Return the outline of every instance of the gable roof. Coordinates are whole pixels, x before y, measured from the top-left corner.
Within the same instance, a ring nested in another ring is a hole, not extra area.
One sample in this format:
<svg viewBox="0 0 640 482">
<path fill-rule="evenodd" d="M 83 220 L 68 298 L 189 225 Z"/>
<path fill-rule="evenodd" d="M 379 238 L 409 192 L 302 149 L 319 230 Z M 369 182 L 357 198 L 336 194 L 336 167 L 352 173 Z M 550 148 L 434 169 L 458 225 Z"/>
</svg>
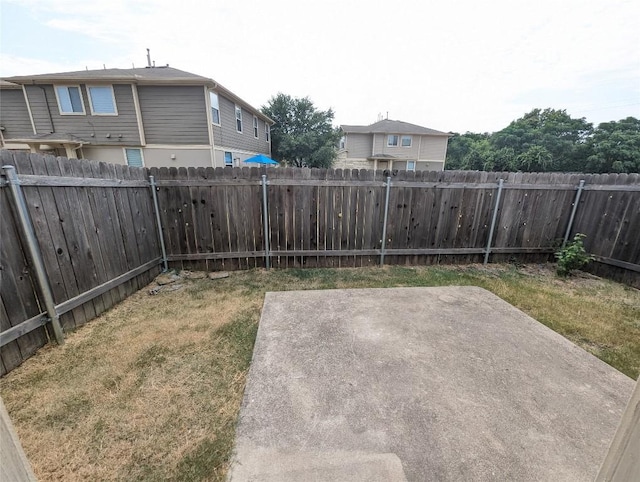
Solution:
<svg viewBox="0 0 640 482">
<path fill-rule="evenodd" d="M 34 84 L 69 81 L 90 81 L 152 83 L 177 83 L 184 84 L 186 83 L 200 85 L 215 82 L 211 79 L 170 67 L 164 67 L 139 68 L 127 69 L 104 69 L 79 71 L 22 76 L 17 76 L 5 78 L 4 80 L 20 84 Z"/>
<path fill-rule="evenodd" d="M 424 127 L 401 121 L 385 119 L 367 126 L 347 125 L 340 126 L 345 133 L 381 134 L 406 134 L 421 135 L 444 136 L 451 136 L 451 134 Z"/>
<path fill-rule="evenodd" d="M 226 88 L 210 78 L 191 73 L 167 66 L 160 67 L 152 67 L 125 69 L 104 69 L 79 71 L 21 76 L 7 77 L 0 80 L 8 84 L 46 84 L 68 82 L 98 82 L 121 83 L 134 83 L 140 85 L 201 85 L 206 86 L 224 95 L 272 125 L 276 122 Z"/>
</svg>

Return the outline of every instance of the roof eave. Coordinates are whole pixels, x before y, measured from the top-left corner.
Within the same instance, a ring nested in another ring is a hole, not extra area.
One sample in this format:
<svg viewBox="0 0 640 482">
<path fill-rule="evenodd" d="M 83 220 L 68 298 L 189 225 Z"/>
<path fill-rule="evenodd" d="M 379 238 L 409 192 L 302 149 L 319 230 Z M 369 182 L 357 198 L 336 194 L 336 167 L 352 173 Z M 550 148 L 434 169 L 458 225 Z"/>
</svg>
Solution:
<svg viewBox="0 0 640 482">
<path fill-rule="evenodd" d="M 135 76 L 110 76 L 95 78 L 97 77 L 77 77 L 73 78 L 67 77 L 52 76 L 50 77 L 41 77 L 37 78 L 29 77 L 12 77 L 1 79 L 7 82 L 22 85 L 39 85 L 57 83 L 120 83 L 133 83 L 141 85 L 204 85 L 213 87 L 217 84 L 211 79 L 203 78 L 179 78 L 157 79 L 142 78 Z"/>
<path fill-rule="evenodd" d="M 343 129 L 343 132 L 347 134 L 361 134 L 365 135 L 376 134 L 384 134 L 389 135 L 387 134 L 412 135 L 425 136 L 446 137 L 450 137 L 453 135 L 449 133 L 427 133 L 411 132 L 399 133 L 395 131 L 367 131 L 365 132 L 353 130 L 353 131 Z"/>
</svg>

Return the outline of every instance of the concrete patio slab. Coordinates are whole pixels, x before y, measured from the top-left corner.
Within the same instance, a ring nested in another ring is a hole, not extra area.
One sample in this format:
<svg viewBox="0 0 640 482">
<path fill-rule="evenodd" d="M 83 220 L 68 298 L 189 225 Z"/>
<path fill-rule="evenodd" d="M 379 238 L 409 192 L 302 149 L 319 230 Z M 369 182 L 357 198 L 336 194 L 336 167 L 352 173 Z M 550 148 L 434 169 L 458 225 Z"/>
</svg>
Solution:
<svg viewBox="0 0 640 482">
<path fill-rule="evenodd" d="M 377 480 L 400 481 L 448 480 L 589 481 L 596 476 L 635 382 L 484 289 L 473 287 L 442 287 L 307 291 L 267 293 L 238 426 L 234 458 L 229 477 L 232 481 L 274 481 Z"/>
</svg>

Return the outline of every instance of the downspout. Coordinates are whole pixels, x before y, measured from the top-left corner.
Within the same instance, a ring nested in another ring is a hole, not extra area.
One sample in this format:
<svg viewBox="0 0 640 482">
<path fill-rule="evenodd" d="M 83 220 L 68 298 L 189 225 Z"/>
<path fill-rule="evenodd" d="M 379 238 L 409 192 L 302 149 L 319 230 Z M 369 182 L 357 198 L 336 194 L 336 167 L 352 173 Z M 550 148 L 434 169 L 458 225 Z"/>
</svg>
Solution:
<svg viewBox="0 0 640 482">
<path fill-rule="evenodd" d="M 206 116 L 208 125 L 209 141 L 210 146 L 211 166 L 215 169 L 215 139 L 214 128 L 211 110 L 210 92 L 217 88 L 218 84 L 212 81 L 214 87 L 210 88 L 206 86 L 208 85 L 204 85 L 205 100 L 206 112 Z M 217 91 L 215 95 L 218 95 Z"/>
<path fill-rule="evenodd" d="M 47 94 L 45 88 L 39 85 L 38 86 L 43 92 L 44 97 L 47 108 L 48 118 L 49 116 L 50 124 L 51 128 L 50 133 L 54 133 L 55 131 L 54 123 L 53 121 Z"/>
<path fill-rule="evenodd" d="M 27 92 L 24 84 L 22 85 L 21 85 L 27 108 L 32 128 L 34 136 L 35 135 L 37 134 L 37 132 L 32 112 Z"/>
</svg>

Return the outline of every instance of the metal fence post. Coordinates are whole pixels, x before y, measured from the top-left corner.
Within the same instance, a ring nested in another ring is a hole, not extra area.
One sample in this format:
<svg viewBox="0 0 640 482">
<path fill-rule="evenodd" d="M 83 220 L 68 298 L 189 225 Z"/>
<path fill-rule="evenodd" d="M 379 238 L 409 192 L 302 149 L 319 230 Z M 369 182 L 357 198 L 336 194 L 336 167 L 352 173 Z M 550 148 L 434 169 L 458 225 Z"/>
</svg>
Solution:
<svg viewBox="0 0 640 482">
<path fill-rule="evenodd" d="M 266 175 L 262 175 L 261 186 L 262 184 L 262 196 L 263 218 L 264 245 L 265 253 L 265 265 L 267 270 L 270 269 L 270 246 L 269 242 L 270 234 L 268 218 L 267 190 L 268 181 Z"/>
<path fill-rule="evenodd" d="M 387 224 L 389 203 L 391 182 L 391 178 L 389 175 L 386 179 L 386 187 L 385 204 L 384 213 L 383 228 L 381 248 L 380 259 L 380 266 L 384 266 L 384 261 L 386 244 L 386 240 Z"/>
<path fill-rule="evenodd" d="M 492 244 L 494 231 L 497 219 L 499 205 L 503 188 L 504 180 L 500 179 L 498 184 L 497 193 L 493 213 L 489 236 L 484 259 L 485 266 L 488 262 Z"/>
<path fill-rule="evenodd" d="M 573 205 L 572 210 L 563 241 L 562 245 L 563 249 L 566 246 L 573 224 L 579 201 L 580 201 L 581 194 L 584 188 L 585 182 L 584 180 L 580 180 L 577 190 Z"/>
<path fill-rule="evenodd" d="M 156 189 L 157 189 L 154 176 L 150 175 L 149 178 L 150 186 L 152 193 L 153 200 L 156 217 L 156 224 L 162 253 L 163 271 L 168 271 L 168 263 L 163 235 L 159 206 Z"/>
<path fill-rule="evenodd" d="M 64 335 L 55 306 L 55 304 L 43 260 L 23 193 L 14 166 L 7 165 L 2 167 L 7 177 L 8 184 L 12 195 L 14 207 L 16 211 L 17 219 L 25 241 L 29 256 L 36 274 L 36 278 L 53 331 L 57 344 L 64 344 Z"/>
</svg>

